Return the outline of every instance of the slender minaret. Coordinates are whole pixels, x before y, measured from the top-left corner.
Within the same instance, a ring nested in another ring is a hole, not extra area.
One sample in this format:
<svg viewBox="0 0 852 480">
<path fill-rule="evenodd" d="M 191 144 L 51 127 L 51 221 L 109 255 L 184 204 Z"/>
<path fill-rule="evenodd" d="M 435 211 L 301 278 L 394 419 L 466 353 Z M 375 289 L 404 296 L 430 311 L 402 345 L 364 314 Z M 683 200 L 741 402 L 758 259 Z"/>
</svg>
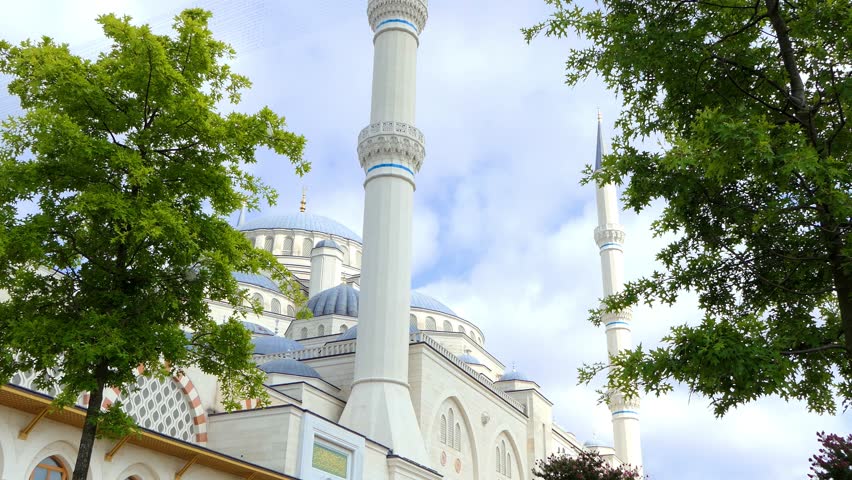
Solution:
<svg viewBox="0 0 852 480">
<path fill-rule="evenodd" d="M 369 0 L 367 12 L 374 35 L 374 54 L 371 115 L 370 124 L 359 134 L 358 157 L 366 175 L 360 301 L 354 377 L 350 395 L 340 420 L 341 424 L 393 449 L 396 454 L 426 464 L 425 448 L 410 396 L 408 380 L 409 323 L 412 243 L 412 212 L 415 175 L 419 170 L 425 155 L 423 134 L 414 126 L 416 57 L 420 34 L 427 19 L 427 0 Z"/>
<path fill-rule="evenodd" d="M 623 291 L 623 245 L 625 238 L 625 231 L 619 223 L 619 208 L 616 195 L 616 188 L 614 184 L 597 185 L 597 197 L 598 225 L 593 234 L 600 251 L 604 297 Z M 614 446 L 616 454 L 622 461 L 642 470 L 642 459 L 639 423 L 639 398 L 633 398 L 626 400 L 620 392 L 611 392 L 609 405 L 612 415 Z M 609 355 L 614 356 L 623 350 L 632 347 L 630 323 L 632 316 L 629 310 L 616 313 L 606 313 L 603 318 L 606 330 L 608 350 Z M 598 122 L 596 160 L 595 170 L 600 169 L 603 153 L 602 117 L 598 112 Z"/>
</svg>

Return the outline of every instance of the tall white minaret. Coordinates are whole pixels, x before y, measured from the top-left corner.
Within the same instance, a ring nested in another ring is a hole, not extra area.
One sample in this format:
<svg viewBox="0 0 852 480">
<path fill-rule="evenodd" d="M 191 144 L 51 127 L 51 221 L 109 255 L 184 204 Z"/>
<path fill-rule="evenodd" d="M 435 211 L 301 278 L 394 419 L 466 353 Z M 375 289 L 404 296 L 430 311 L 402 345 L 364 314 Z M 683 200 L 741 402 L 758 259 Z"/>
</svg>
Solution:
<svg viewBox="0 0 852 480">
<path fill-rule="evenodd" d="M 600 252 L 604 297 L 623 291 L 623 244 L 626 236 L 623 226 L 619 224 L 619 209 L 615 185 L 611 184 L 602 185 L 598 184 L 596 197 L 598 216 L 598 225 L 593 233 Z M 620 392 L 611 392 L 609 405 L 612 415 L 614 446 L 616 454 L 622 461 L 642 470 L 642 456 L 640 438 L 639 413 L 639 398 L 626 400 Z M 630 310 L 605 314 L 603 320 L 606 330 L 608 350 L 609 355 L 613 356 L 632 346 L 630 323 L 632 316 Z M 596 160 L 595 169 L 600 169 L 603 153 L 602 117 L 598 112 L 598 122 Z"/>
<path fill-rule="evenodd" d="M 414 126 L 416 59 L 419 37 L 427 18 L 427 0 L 369 0 L 367 12 L 374 35 L 374 54 L 371 115 L 370 124 L 359 134 L 358 157 L 366 175 L 360 301 L 354 377 L 351 392 L 340 420 L 341 424 L 393 449 L 395 453 L 423 464 L 427 463 L 425 447 L 410 396 L 408 381 L 409 323 L 412 245 L 412 212 L 415 175 L 419 170 L 425 155 L 423 134 Z"/>
</svg>

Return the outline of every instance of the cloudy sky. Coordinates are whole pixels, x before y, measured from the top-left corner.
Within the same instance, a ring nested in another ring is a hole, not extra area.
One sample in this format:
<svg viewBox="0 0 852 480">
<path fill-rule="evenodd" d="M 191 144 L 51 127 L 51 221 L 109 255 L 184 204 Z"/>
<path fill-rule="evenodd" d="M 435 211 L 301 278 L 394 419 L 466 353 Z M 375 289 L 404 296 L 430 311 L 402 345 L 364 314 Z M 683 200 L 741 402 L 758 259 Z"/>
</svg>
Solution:
<svg viewBox="0 0 852 480">
<path fill-rule="evenodd" d="M 605 332 L 587 323 L 585 311 L 596 304 L 601 291 L 598 257 L 592 234 L 595 223 L 594 189 L 579 185 L 580 170 L 593 160 L 597 107 L 610 127 L 620 108 L 619 102 L 596 78 L 571 89 L 563 84 L 564 59 L 573 41 L 541 39 L 527 46 L 518 30 L 546 17 L 548 10 L 541 0 L 430 0 L 430 16 L 419 50 L 417 124 L 427 137 L 427 158 L 419 176 L 415 202 L 414 287 L 440 299 L 482 328 L 490 351 L 536 380 L 555 404 L 556 421 L 582 439 L 612 440 L 608 409 L 596 403 L 594 387 L 576 385 L 576 370 L 581 364 L 605 359 Z M 280 192 L 279 204 L 248 215 L 297 211 L 302 185 L 308 188 L 308 211 L 334 218 L 360 233 L 363 203 L 362 173 L 355 154 L 356 136 L 369 120 L 372 39 L 365 13 L 366 0 L 211 0 L 79 1 L 43 0 L 5 4 L 0 24 L 0 37 L 13 42 L 46 34 L 71 45 L 76 52 L 90 57 L 106 45 L 93 18 L 106 11 L 127 14 L 166 33 L 174 14 L 185 6 L 202 5 L 214 11 L 214 32 L 239 50 L 234 68 L 255 82 L 240 108 L 252 111 L 265 104 L 287 117 L 291 129 L 308 137 L 307 156 L 314 168 L 304 179 L 297 179 L 285 160 L 266 155 L 254 169 Z M 645 398 L 642 407 L 642 434 L 646 471 L 654 479 L 801 479 L 807 474 L 809 457 L 818 448 L 815 431 L 850 432 L 850 417 L 810 415 L 803 404 L 766 400 L 734 410 L 722 419 L 715 419 L 706 400 L 680 389 L 665 398 Z M 664 243 L 648 234 L 654 211 L 639 216 L 625 212 L 627 279 L 649 273 L 654 267 L 654 253 Z M 651 347 L 671 325 L 696 319 L 694 302 L 686 298 L 673 308 L 638 309 L 634 314 L 634 340 Z M 0 116 L 15 112 L 15 103 L 4 91 L 0 97 Z"/>
</svg>

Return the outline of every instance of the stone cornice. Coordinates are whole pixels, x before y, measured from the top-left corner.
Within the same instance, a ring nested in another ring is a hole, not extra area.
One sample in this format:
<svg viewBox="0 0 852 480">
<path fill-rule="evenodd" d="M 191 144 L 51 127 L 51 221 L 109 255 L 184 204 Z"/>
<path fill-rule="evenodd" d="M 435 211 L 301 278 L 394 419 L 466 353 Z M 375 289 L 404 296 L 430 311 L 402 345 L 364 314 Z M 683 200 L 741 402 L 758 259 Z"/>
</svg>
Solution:
<svg viewBox="0 0 852 480">
<path fill-rule="evenodd" d="M 594 237 L 597 244 L 600 247 L 606 244 L 611 243 L 623 245 L 626 235 L 622 226 L 618 224 L 608 224 L 596 227 L 594 233 Z"/>
<path fill-rule="evenodd" d="M 367 12 L 370 24 L 373 30 L 376 31 L 382 21 L 390 19 L 398 19 L 405 20 L 412 23 L 416 28 L 418 34 L 423 31 L 428 17 L 428 9 L 426 0 L 370 0 L 368 6 Z"/>
<path fill-rule="evenodd" d="M 385 162 L 398 163 L 410 169 L 413 174 L 418 172 L 425 157 L 425 138 L 421 131 L 412 125 L 402 122 L 378 122 L 370 125 L 362 130 L 359 135 L 358 152 L 359 160 L 362 167 L 367 170 L 371 167 Z"/>
</svg>

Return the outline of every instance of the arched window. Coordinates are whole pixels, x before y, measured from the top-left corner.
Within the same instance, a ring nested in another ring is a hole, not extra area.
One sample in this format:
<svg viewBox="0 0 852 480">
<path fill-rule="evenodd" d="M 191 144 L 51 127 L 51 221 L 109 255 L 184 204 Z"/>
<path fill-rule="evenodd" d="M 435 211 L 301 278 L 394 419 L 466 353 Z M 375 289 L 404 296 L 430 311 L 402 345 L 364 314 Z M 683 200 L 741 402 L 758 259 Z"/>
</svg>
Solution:
<svg viewBox="0 0 852 480">
<path fill-rule="evenodd" d="M 502 473 L 501 470 L 501 462 L 502 454 L 499 447 L 500 446 L 496 447 L 496 457 L 495 455 L 496 461 L 496 470 L 498 473 Z"/>
<path fill-rule="evenodd" d="M 287 316 L 294 317 L 295 317 L 295 309 L 292 305 L 288 305 L 287 308 Z"/>
<path fill-rule="evenodd" d="M 503 455 L 501 455 L 502 460 L 501 471 L 505 474 L 507 470 L 506 467 L 507 467 L 506 462 L 505 451 L 506 453 L 506 445 L 505 441 L 501 441 L 501 450 L 503 453 Z"/>
<path fill-rule="evenodd" d="M 271 302 L 271 309 L 272 313 L 280 314 L 281 312 L 281 302 L 277 299 L 272 299 Z"/>
<path fill-rule="evenodd" d="M 305 327 L 303 327 L 300 332 L 300 339 L 304 339 L 307 338 L 308 334 L 308 329 Z"/>
<path fill-rule="evenodd" d="M 456 423 L 455 426 L 454 444 L 454 448 L 457 450 L 461 450 L 461 437 L 460 424 Z"/>
<path fill-rule="evenodd" d="M 255 303 L 259 304 L 262 309 L 264 306 L 264 300 L 262 295 L 258 293 L 254 293 L 252 296 L 252 302 Z"/>
<path fill-rule="evenodd" d="M 443 325 L 443 330 L 445 331 L 452 332 L 453 330 L 452 325 L 448 320 L 444 320 Z"/>
<path fill-rule="evenodd" d="M 308 257 L 311 255 L 311 251 L 313 248 L 313 240 L 309 238 L 305 238 L 303 241 L 302 252 L 302 256 L 304 256 Z"/>
<path fill-rule="evenodd" d="M 410 326 L 413 327 L 417 328 L 418 326 L 417 322 L 417 318 L 414 314 L 410 314 Z"/>
<path fill-rule="evenodd" d="M 447 444 L 447 419 L 445 415 L 441 415 L 440 426 L 440 442 L 443 444 Z"/>
<path fill-rule="evenodd" d="M 319 325 L 317 329 L 317 336 L 324 336 L 325 334 L 325 329 L 324 325 Z"/>
<path fill-rule="evenodd" d="M 293 252 L 294 242 L 293 238 L 288 236 L 287 238 L 286 236 L 283 245 L 283 249 L 282 253 L 285 255 L 293 255 Z"/>
<path fill-rule="evenodd" d="M 264 246 L 264 250 L 271 252 L 273 251 L 273 247 L 274 237 L 270 236 L 266 236 Z"/>
<path fill-rule="evenodd" d="M 341 333 L 345 333 L 348 329 L 348 326 L 346 325 L 341 325 L 339 329 L 340 334 Z"/>
<path fill-rule="evenodd" d="M 451 407 L 448 412 L 448 439 L 447 443 L 450 447 L 454 445 L 453 440 L 453 434 L 452 429 L 455 422 L 454 413 Z"/>
<path fill-rule="evenodd" d="M 435 319 L 433 317 L 429 316 L 430 317 L 426 317 L 426 330 L 437 330 L 436 323 Z"/>
<path fill-rule="evenodd" d="M 506 456 L 507 467 L 506 474 L 510 479 L 512 475 L 512 466 L 511 455 L 507 453 Z"/>
<path fill-rule="evenodd" d="M 466 334 L 466 330 L 463 325 L 459 325 L 458 328 L 458 332 L 463 333 L 461 334 Z"/>
<path fill-rule="evenodd" d="M 47 457 L 39 462 L 30 476 L 30 480 L 66 480 L 70 477 L 68 470 L 64 465 L 61 460 L 56 457 Z"/>
</svg>

